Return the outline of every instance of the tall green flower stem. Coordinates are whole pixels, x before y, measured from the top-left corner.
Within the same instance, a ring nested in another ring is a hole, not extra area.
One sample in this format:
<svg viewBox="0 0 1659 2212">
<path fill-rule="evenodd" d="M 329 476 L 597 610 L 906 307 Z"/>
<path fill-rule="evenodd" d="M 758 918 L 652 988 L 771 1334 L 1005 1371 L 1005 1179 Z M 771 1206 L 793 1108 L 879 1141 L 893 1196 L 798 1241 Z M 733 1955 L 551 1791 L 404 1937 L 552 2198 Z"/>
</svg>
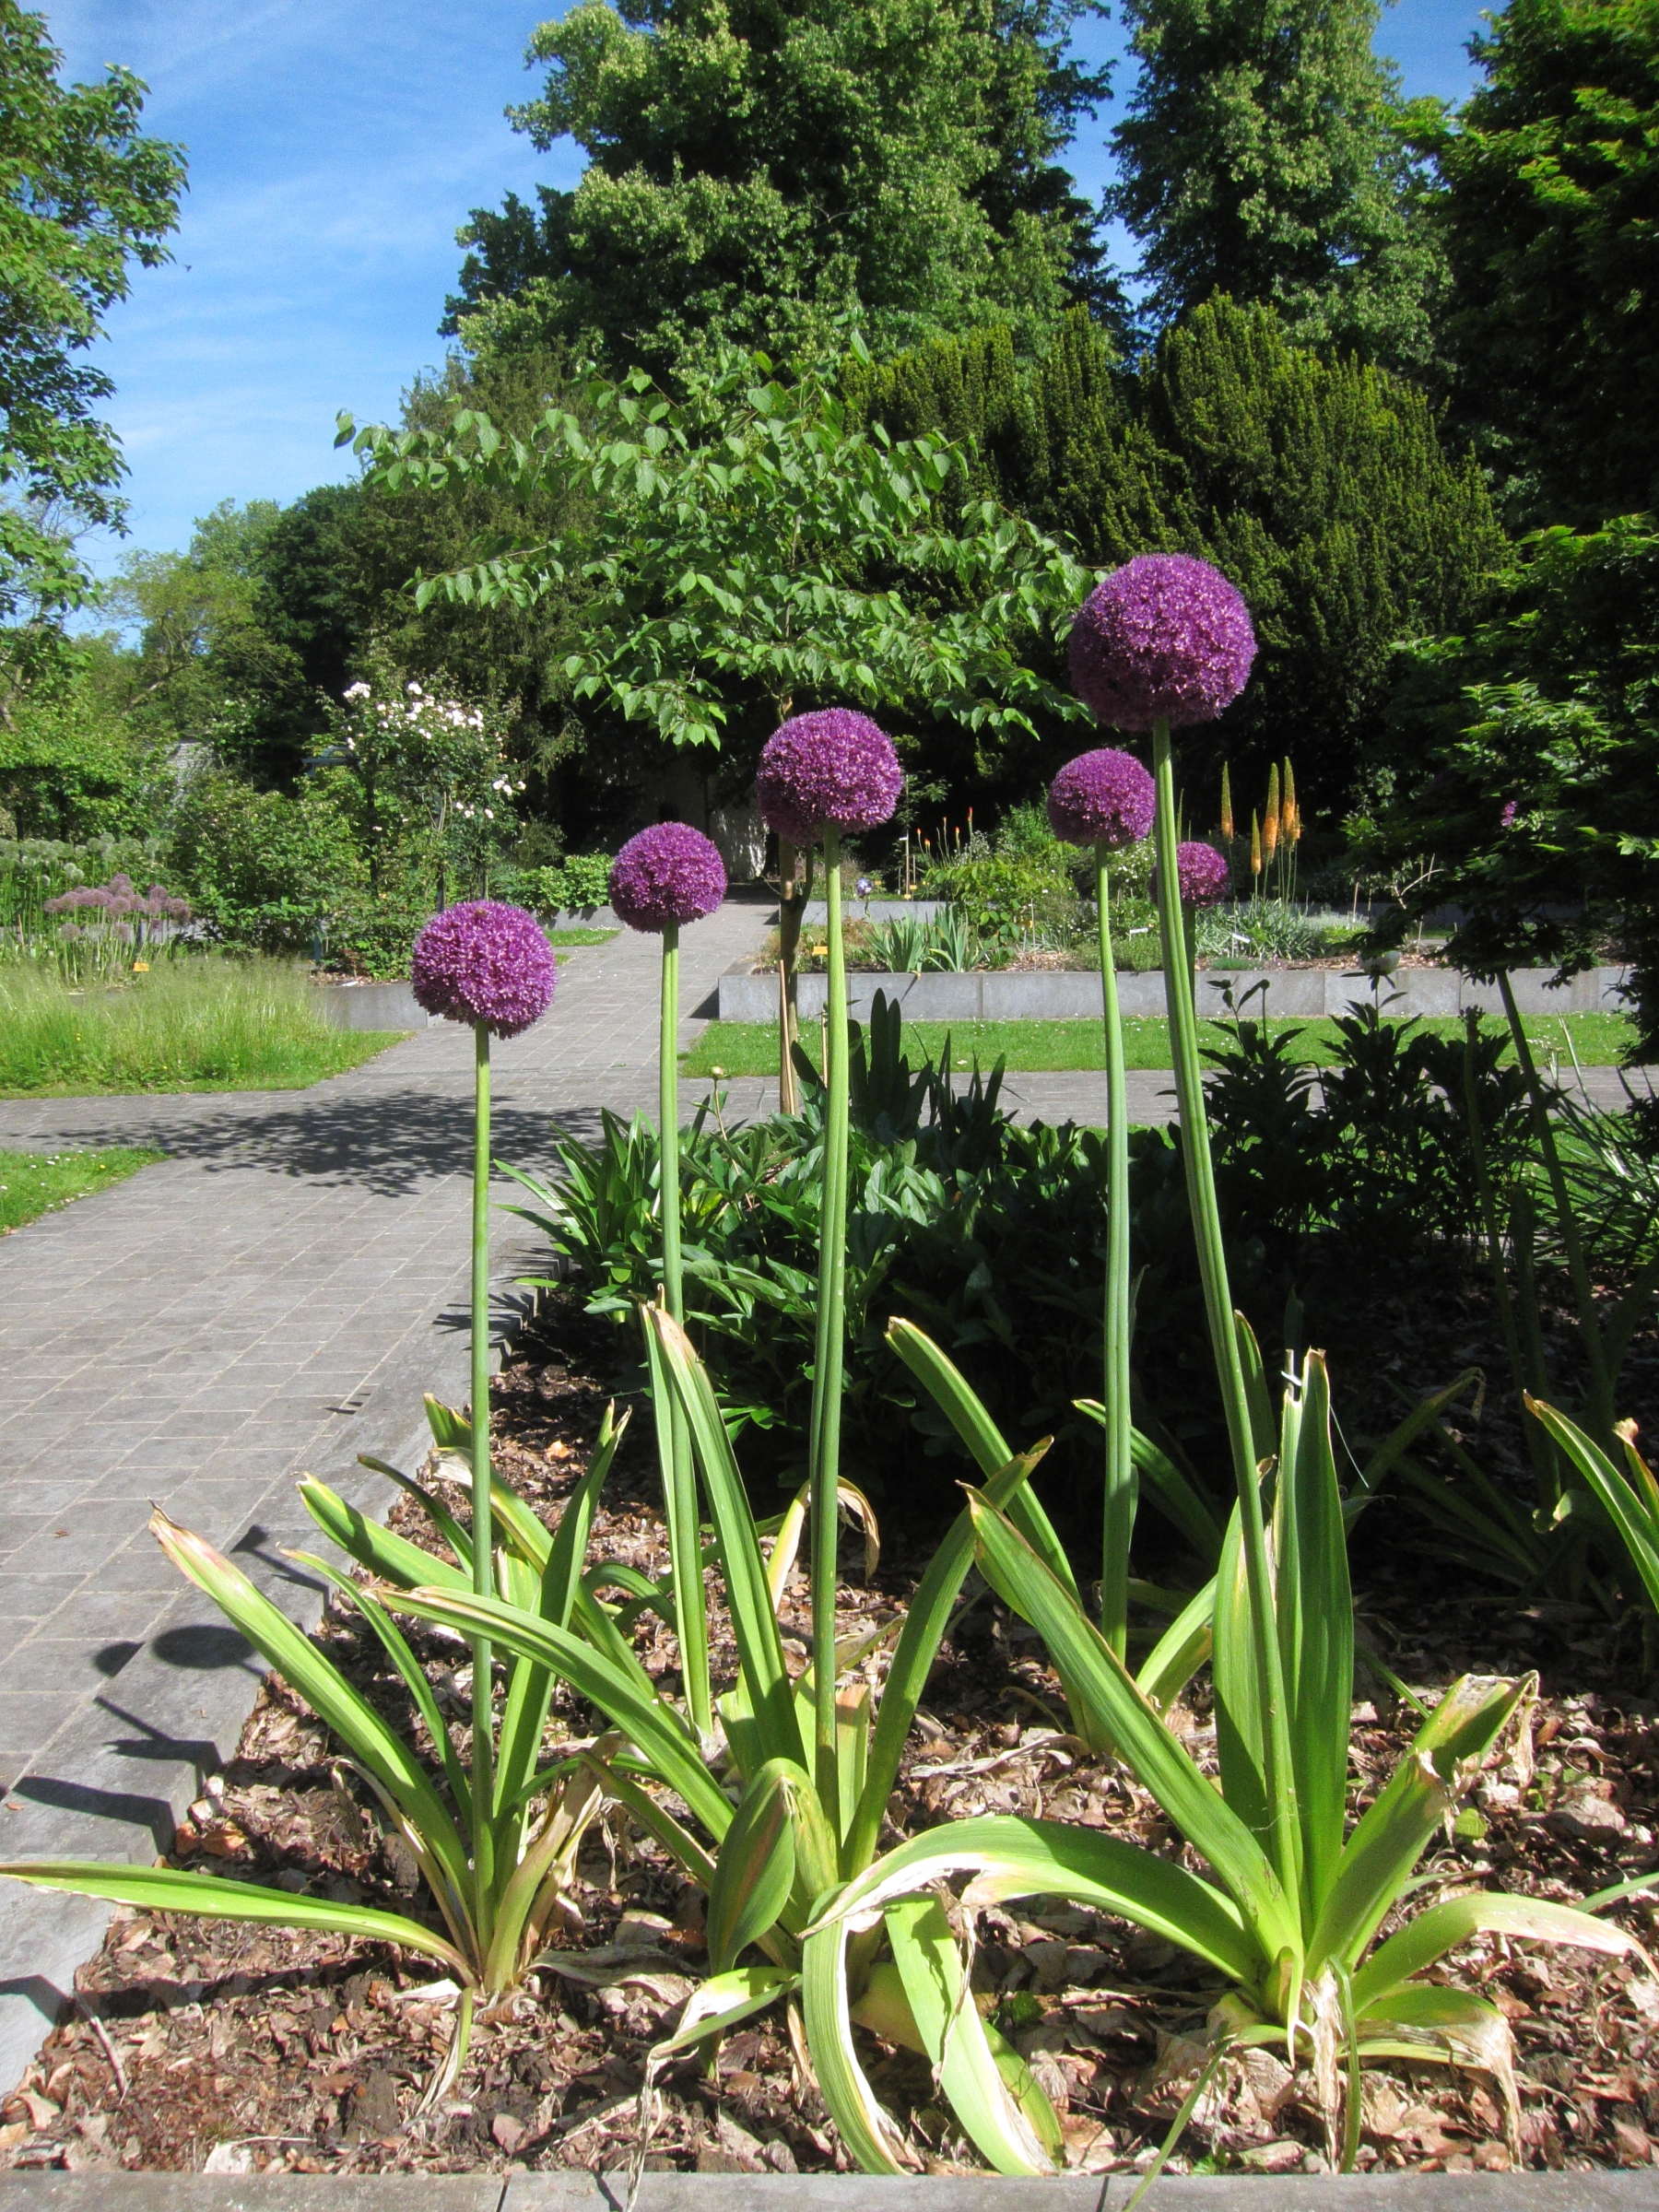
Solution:
<svg viewBox="0 0 1659 2212">
<path fill-rule="evenodd" d="M 1131 1339 L 1131 1291 L 1128 1182 L 1129 1173 L 1126 1065 L 1109 914 L 1108 845 L 1095 842 L 1096 895 L 1107 1082 L 1107 1244 L 1103 1342 L 1104 1473 L 1100 1596 L 1100 1630 L 1120 1658 L 1126 1656 L 1129 1554 L 1136 1509 L 1136 1481 L 1132 1453 L 1130 1398 Z"/>
<path fill-rule="evenodd" d="M 713 1722 L 709 1667 L 707 1620 L 703 1594 L 700 1512 L 689 1429 L 677 1394 L 668 1392 L 666 1407 L 655 1406 L 658 1421 L 667 1418 L 666 1502 L 678 1638 L 688 1708 L 700 1736 L 712 1737 Z M 677 1059 L 678 924 L 670 920 L 662 925 L 659 1044 L 659 1189 L 663 1246 L 663 1291 L 667 1312 L 684 1325 Z"/>
<path fill-rule="evenodd" d="M 1194 1000 L 1194 975 L 1182 910 L 1177 853 L 1179 841 L 1172 747 L 1168 719 L 1159 719 L 1153 730 L 1158 902 L 1164 963 L 1166 1006 L 1182 1132 L 1182 1157 L 1212 1349 L 1221 1394 L 1239 1501 L 1241 1547 L 1253 1620 L 1255 1685 L 1261 1722 L 1264 1794 L 1273 1861 L 1288 1896 L 1300 1891 L 1300 1852 L 1283 1661 L 1274 1624 L 1273 1586 L 1262 1504 L 1256 1441 L 1229 1279 L 1209 1144 Z"/>
<path fill-rule="evenodd" d="M 488 1198 L 490 1166 L 490 1030 L 482 1021 L 475 1023 L 475 1116 L 471 1238 L 471 1430 L 473 1586 L 477 1596 L 495 1597 L 489 1409 L 490 1356 L 488 1317 Z M 473 1868 L 481 1921 L 494 1877 L 492 1653 L 487 1634 L 472 1639 L 473 1665 L 471 1755 Z"/>
<path fill-rule="evenodd" d="M 839 831 L 825 830 L 824 881 L 828 910 L 828 977 L 824 1079 L 827 1098 L 819 1231 L 819 1259 L 808 1461 L 811 1518 L 810 1586 L 817 1781 L 825 1804 L 836 1804 L 836 1678 L 835 1653 L 840 1452 L 844 1358 L 845 1251 L 848 1196 L 849 1085 L 848 1006 L 842 925 Z"/>
</svg>

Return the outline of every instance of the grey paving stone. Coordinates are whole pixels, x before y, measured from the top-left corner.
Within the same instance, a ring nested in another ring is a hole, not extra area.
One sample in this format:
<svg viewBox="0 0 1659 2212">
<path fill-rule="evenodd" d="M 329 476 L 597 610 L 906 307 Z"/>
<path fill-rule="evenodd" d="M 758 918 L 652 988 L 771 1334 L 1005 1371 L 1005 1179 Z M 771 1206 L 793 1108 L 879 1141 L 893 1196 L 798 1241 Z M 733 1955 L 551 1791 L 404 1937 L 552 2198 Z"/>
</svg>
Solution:
<svg viewBox="0 0 1659 2212">
<path fill-rule="evenodd" d="M 77 1574 L 34 1575 L 28 1574 L 11 1575 L 4 1562 L 0 1562 L 0 1614 L 16 1618 L 40 1618 L 48 1616 L 84 1586 L 87 1577 Z"/>
</svg>

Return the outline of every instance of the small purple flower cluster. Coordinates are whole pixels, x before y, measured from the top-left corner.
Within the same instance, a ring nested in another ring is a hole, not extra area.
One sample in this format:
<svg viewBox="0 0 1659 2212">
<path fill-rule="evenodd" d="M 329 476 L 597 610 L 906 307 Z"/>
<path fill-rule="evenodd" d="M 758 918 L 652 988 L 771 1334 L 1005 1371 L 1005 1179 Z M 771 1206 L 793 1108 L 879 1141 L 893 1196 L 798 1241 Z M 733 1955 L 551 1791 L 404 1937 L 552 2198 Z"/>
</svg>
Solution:
<svg viewBox="0 0 1659 2212">
<path fill-rule="evenodd" d="M 1517 817 L 1519 810 L 1518 801 L 1512 798 L 1504 803 L 1500 815 L 1500 828 L 1507 829 L 1512 826 Z"/>
<path fill-rule="evenodd" d="M 1155 810 L 1155 787 L 1149 772 L 1133 756 L 1114 748 L 1099 748 L 1073 759 L 1061 769 L 1052 784 L 1047 806 L 1050 823 L 1057 838 L 1080 846 L 1118 848 L 1142 841 L 1151 830 Z"/>
<path fill-rule="evenodd" d="M 1180 898 L 1183 904 L 1197 905 L 1214 903 L 1222 898 L 1229 885 L 1230 868 L 1226 856 L 1214 846 L 1198 840 L 1179 843 L 1176 853 L 1177 876 Z M 1157 897 L 1159 877 L 1155 868 L 1151 880 L 1152 896 Z"/>
<path fill-rule="evenodd" d="M 1255 640 L 1247 607 L 1234 586 L 1208 563 L 1183 555 L 1149 555 L 1135 559 L 1105 578 L 1077 612 L 1070 636 L 1069 663 L 1073 688 L 1104 723 L 1125 730 L 1147 730 L 1165 719 L 1173 728 L 1214 720 L 1243 689 L 1254 658 Z"/>
<path fill-rule="evenodd" d="M 169 894 L 159 884 L 152 884 L 147 895 L 138 893 L 129 877 L 119 872 L 104 886 L 75 888 L 43 902 L 43 912 L 53 914 L 93 909 L 109 917 L 136 915 L 149 920 L 182 923 L 190 920 L 193 911 L 188 900 Z"/>
<path fill-rule="evenodd" d="M 704 834 L 681 822 L 664 822 L 646 829 L 624 844 L 614 860 L 609 877 L 609 900 L 618 917 L 629 927 L 642 932 L 657 932 L 705 917 L 719 908 L 728 888 L 725 870 L 717 847 Z"/>
<path fill-rule="evenodd" d="M 762 749 L 757 777 L 757 799 L 765 826 L 796 845 L 810 845 L 827 831 L 870 830 L 891 818 L 904 782 L 891 739 L 867 716 L 850 709 L 833 708 L 795 716 L 781 725 Z"/>
<path fill-rule="evenodd" d="M 428 1013 L 483 1028 L 505 1039 L 528 1030 L 547 1010 L 554 995 L 557 971 L 553 951 L 541 926 L 522 908 L 488 900 L 453 905 L 432 917 L 416 939 L 411 959 L 411 984 L 416 1000 Z"/>
</svg>

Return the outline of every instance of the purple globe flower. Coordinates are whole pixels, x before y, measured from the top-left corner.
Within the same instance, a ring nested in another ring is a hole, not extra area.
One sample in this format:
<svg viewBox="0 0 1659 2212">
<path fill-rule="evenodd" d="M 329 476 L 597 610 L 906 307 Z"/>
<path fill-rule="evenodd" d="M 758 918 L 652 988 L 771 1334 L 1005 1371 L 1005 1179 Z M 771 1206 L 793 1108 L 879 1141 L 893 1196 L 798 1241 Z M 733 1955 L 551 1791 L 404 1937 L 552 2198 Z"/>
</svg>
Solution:
<svg viewBox="0 0 1659 2212">
<path fill-rule="evenodd" d="M 432 917 L 416 939 L 411 959 L 411 985 L 418 1003 L 429 1013 L 484 1028 L 504 1039 L 528 1030 L 547 1010 L 554 995 L 557 962 L 542 927 L 522 908 L 488 900 L 453 905 Z"/>
<path fill-rule="evenodd" d="M 1142 841 L 1151 830 L 1155 812 L 1155 785 L 1147 769 L 1128 753 L 1112 748 L 1098 748 L 1071 759 L 1056 774 L 1048 795 L 1048 818 L 1056 836 L 1076 845 L 1118 848 Z"/>
<path fill-rule="evenodd" d="M 609 878 L 610 902 L 618 918 L 629 927 L 642 932 L 657 932 L 707 916 L 721 905 L 728 882 L 718 849 L 706 836 L 684 823 L 669 822 L 649 827 L 624 844 L 614 861 Z"/>
<path fill-rule="evenodd" d="M 1179 843 L 1176 853 L 1179 895 L 1183 904 L 1200 905 L 1219 900 L 1228 888 L 1230 870 L 1227 857 L 1210 843 L 1194 841 Z M 1159 872 L 1154 868 L 1150 888 L 1155 899 L 1158 893 Z"/>
<path fill-rule="evenodd" d="M 832 708 L 793 717 L 775 732 L 762 750 L 757 776 L 757 800 L 766 826 L 796 845 L 812 844 L 827 830 L 857 830 L 876 827 L 891 818 L 904 782 L 891 740 L 869 717 L 850 709 Z"/>
<path fill-rule="evenodd" d="M 1255 653 L 1255 640 L 1247 607 L 1237 589 L 1211 565 L 1185 555 L 1152 555 L 1136 558 L 1106 577 L 1085 602 L 1074 620 L 1068 653 L 1072 688 L 1105 724 L 1127 730 L 1147 730 L 1164 718 L 1174 727 L 1212 721 L 1243 690 Z"/>
</svg>

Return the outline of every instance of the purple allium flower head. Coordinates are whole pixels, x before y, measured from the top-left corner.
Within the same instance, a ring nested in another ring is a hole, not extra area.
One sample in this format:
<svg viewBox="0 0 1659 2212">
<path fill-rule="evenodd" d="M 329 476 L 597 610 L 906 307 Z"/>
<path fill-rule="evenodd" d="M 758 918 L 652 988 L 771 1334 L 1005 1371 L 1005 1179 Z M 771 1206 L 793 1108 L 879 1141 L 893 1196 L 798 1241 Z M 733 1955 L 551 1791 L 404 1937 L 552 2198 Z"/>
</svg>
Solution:
<svg viewBox="0 0 1659 2212">
<path fill-rule="evenodd" d="M 850 709 L 834 708 L 799 715 L 783 723 L 762 749 L 757 778 L 757 797 L 763 822 L 781 836 L 800 846 L 815 842 L 827 829 L 840 831 L 870 829 L 889 819 L 904 782 L 891 740 L 869 717 Z"/>
<path fill-rule="evenodd" d="M 1201 905 L 1218 901 L 1228 888 L 1230 870 L 1226 856 L 1208 842 L 1194 841 L 1179 843 L 1176 853 L 1179 895 L 1183 904 Z M 1158 871 L 1154 869 L 1151 880 L 1152 895 L 1157 897 Z"/>
<path fill-rule="evenodd" d="M 661 932 L 670 924 L 688 924 L 715 912 L 725 895 L 727 877 L 718 849 L 706 836 L 685 823 L 668 822 L 647 828 L 623 845 L 613 864 L 609 878 L 610 902 L 618 918 L 629 928 L 644 932 Z"/>
<path fill-rule="evenodd" d="M 1070 636 L 1069 665 L 1073 688 L 1106 724 L 1128 730 L 1148 730 L 1162 718 L 1178 727 L 1214 720 L 1243 689 L 1255 653 L 1255 639 L 1246 605 L 1235 587 L 1211 565 L 1183 555 L 1149 555 L 1133 559 L 1105 578 L 1079 608 Z"/>
<path fill-rule="evenodd" d="M 528 1030 L 547 1010 L 555 994 L 556 966 L 553 951 L 540 925 L 522 908 L 488 900 L 453 905 L 432 917 L 416 939 L 411 959 L 411 985 L 418 1003 L 429 1013 L 483 1027 L 504 1039 Z"/>
<path fill-rule="evenodd" d="M 1077 845 L 1118 848 L 1139 841 L 1150 832 L 1155 812 L 1155 785 L 1147 769 L 1128 753 L 1112 748 L 1099 748 L 1075 758 L 1059 771 L 1051 787 L 1048 802 L 1048 818 L 1056 836 Z"/>
</svg>

